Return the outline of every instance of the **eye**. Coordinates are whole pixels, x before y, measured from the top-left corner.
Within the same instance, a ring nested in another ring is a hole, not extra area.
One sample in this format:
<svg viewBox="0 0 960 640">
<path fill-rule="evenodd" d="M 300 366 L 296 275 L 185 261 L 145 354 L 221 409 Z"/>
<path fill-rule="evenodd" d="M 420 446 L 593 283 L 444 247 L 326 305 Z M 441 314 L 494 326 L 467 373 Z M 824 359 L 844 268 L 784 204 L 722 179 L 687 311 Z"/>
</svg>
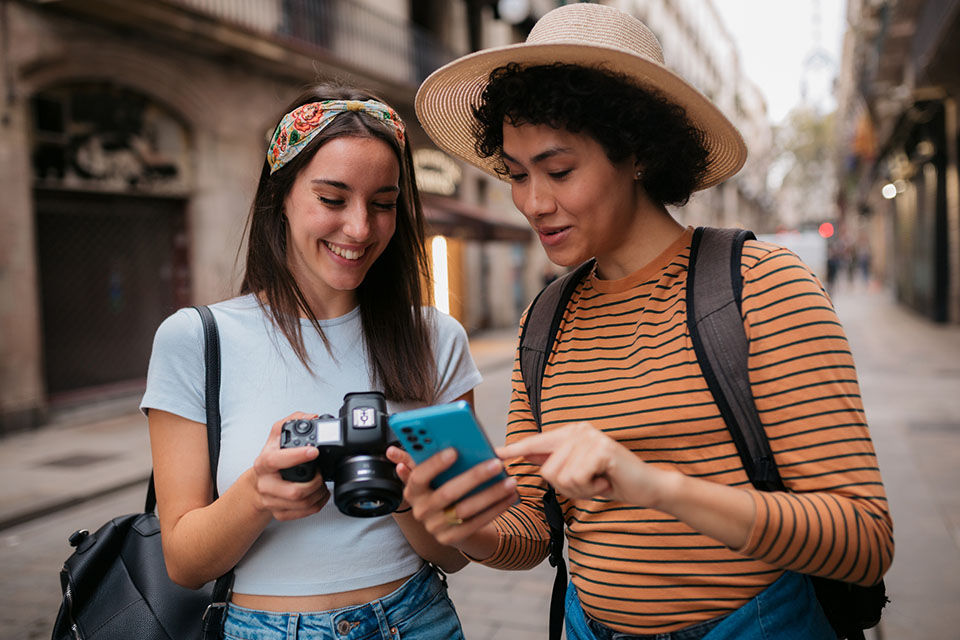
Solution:
<svg viewBox="0 0 960 640">
<path fill-rule="evenodd" d="M 556 180 L 562 180 L 568 176 L 573 170 L 569 169 L 559 171 L 549 172 L 550 177 Z"/>
<path fill-rule="evenodd" d="M 391 201 L 389 202 L 377 202 L 373 203 L 375 207 L 381 210 L 386 211 L 394 211 L 397 207 L 397 201 Z"/>
<path fill-rule="evenodd" d="M 512 172 L 508 174 L 508 179 L 512 182 L 521 182 L 527 178 L 527 174 L 523 173 L 516 172 L 516 173 Z"/>
<path fill-rule="evenodd" d="M 343 199 L 333 198 L 329 198 L 321 196 L 318 196 L 318 200 L 323 204 L 329 206 L 334 207 L 343 205 L 345 201 Z"/>
</svg>

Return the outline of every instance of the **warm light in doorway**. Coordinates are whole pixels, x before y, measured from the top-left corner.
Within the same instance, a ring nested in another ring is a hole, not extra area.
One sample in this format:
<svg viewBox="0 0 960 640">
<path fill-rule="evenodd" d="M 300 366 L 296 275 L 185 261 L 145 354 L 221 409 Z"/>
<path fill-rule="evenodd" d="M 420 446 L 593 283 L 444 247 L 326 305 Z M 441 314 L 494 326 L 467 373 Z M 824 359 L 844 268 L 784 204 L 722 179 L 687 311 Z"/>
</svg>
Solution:
<svg viewBox="0 0 960 640">
<path fill-rule="evenodd" d="M 433 283 L 433 298 L 435 307 L 448 315 L 450 311 L 449 300 L 447 254 L 447 246 L 446 239 L 442 236 L 438 235 L 433 238 L 431 244 L 432 261 Z"/>
</svg>

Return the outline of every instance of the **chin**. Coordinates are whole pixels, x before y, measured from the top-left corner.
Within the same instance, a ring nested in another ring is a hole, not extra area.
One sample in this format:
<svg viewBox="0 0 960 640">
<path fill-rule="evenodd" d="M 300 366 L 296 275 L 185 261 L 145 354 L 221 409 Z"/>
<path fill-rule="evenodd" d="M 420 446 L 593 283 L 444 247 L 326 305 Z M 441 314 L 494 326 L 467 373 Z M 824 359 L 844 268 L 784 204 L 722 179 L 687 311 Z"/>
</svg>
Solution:
<svg viewBox="0 0 960 640">
<path fill-rule="evenodd" d="M 588 255 L 583 255 L 578 252 L 549 250 L 545 249 L 546 254 L 548 259 L 557 266 L 566 267 L 575 267 L 579 265 L 592 257 Z"/>
</svg>

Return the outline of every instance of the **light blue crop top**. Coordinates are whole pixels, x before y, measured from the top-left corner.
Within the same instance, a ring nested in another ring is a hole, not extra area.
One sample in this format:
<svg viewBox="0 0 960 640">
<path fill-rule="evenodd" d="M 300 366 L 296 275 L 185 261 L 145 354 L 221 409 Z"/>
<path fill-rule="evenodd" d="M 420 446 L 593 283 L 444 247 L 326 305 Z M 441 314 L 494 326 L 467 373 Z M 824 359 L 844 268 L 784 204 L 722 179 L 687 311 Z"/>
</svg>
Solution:
<svg viewBox="0 0 960 640">
<path fill-rule="evenodd" d="M 221 398 L 222 432 L 217 484 L 221 494 L 235 482 L 260 453 L 273 423 L 295 411 L 337 414 L 346 392 L 373 390 L 362 337 L 359 308 L 339 318 L 320 322 L 332 348 L 329 353 L 314 329 L 304 320 L 304 338 L 313 374 L 301 364 L 286 339 L 279 333 L 252 296 L 243 296 L 210 306 L 219 326 L 222 366 Z M 412 574 L 424 563 L 407 542 L 392 517 L 355 518 L 342 515 L 331 499 L 318 514 L 294 521 L 270 523 L 235 569 L 235 592 L 262 595 L 309 595 L 342 592 L 386 583 Z M 200 317 L 194 309 L 181 309 L 164 321 L 156 332 L 141 409 L 157 408 L 205 424 L 203 338 Z M 437 364 L 436 403 L 451 402 L 476 386 L 482 379 L 471 357 L 465 331 L 452 317 L 427 307 Z M 388 403 L 389 413 L 413 408 L 417 405 Z"/>
</svg>

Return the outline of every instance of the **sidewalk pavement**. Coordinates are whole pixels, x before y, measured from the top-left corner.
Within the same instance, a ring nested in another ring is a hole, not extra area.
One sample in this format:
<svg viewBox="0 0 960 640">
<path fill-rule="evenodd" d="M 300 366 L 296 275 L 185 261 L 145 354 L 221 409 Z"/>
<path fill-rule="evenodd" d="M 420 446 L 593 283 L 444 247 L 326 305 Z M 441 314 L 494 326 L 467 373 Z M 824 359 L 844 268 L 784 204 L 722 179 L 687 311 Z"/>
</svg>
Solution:
<svg viewBox="0 0 960 640">
<path fill-rule="evenodd" d="M 897 305 L 886 292 L 848 285 L 833 297 L 853 349 L 867 413 L 895 523 L 896 558 L 885 580 L 890 598 L 881 627 L 883 640 L 955 637 L 960 626 L 960 464 L 960 326 L 938 326 Z M 145 419 L 136 410 L 137 398 L 129 398 L 117 404 L 64 415 L 39 430 L 0 438 L 0 530 L 148 478 L 150 463 L 149 445 Z M 503 368 L 511 360 L 517 331 L 511 329 L 474 335 L 470 345 L 481 371 Z M 513 574 L 513 582 L 521 583 L 533 576 Z M 110 417 L 96 414 L 110 409 Z"/>
</svg>

